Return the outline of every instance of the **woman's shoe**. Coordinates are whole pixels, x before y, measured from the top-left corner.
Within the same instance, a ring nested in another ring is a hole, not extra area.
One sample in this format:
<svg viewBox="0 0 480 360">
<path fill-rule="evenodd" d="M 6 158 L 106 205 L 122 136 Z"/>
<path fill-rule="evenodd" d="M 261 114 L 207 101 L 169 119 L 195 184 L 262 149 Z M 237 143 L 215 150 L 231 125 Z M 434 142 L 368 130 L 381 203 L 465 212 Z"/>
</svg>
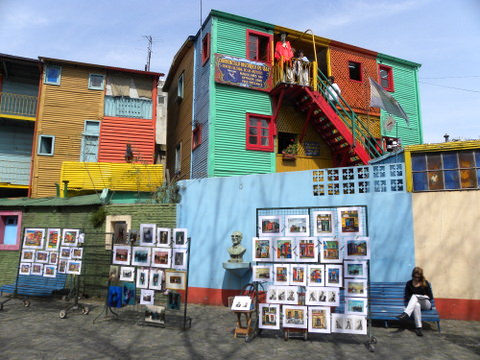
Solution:
<svg viewBox="0 0 480 360">
<path fill-rule="evenodd" d="M 402 320 L 402 321 L 408 319 L 409 317 L 407 313 L 404 312 L 398 316 L 397 315 L 397 319 Z"/>
<path fill-rule="evenodd" d="M 417 336 L 421 337 L 423 336 L 422 329 L 420 328 L 415 328 L 415 330 L 414 330 Z"/>
</svg>

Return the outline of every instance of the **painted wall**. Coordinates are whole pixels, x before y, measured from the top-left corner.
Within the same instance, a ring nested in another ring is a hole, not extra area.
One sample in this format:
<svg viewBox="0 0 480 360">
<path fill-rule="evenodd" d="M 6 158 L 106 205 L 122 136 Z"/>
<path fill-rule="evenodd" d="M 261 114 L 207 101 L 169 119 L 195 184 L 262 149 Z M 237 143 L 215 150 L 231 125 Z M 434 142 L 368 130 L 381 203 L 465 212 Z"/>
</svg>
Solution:
<svg viewBox="0 0 480 360">
<path fill-rule="evenodd" d="M 0 183 L 10 183 L 14 185 L 19 185 L 28 186 L 30 182 L 30 172 L 32 145 L 33 139 L 34 123 L 29 121 L 9 121 L 1 124 L 0 139 Z"/>
</svg>

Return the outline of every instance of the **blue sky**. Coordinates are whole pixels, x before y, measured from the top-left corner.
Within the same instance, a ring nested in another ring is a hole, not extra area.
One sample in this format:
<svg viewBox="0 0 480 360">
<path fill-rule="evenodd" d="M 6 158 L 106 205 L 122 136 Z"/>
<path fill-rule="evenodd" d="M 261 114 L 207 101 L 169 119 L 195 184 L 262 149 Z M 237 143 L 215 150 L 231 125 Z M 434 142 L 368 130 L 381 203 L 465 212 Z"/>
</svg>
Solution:
<svg viewBox="0 0 480 360">
<path fill-rule="evenodd" d="M 299 0 L 295 1 L 273 0 L 202 0 L 203 20 L 211 8 L 302 31 L 310 28 L 317 35 L 423 64 L 419 71 L 421 108 L 425 143 L 442 142 L 444 133 L 448 133 L 451 138 L 480 139 L 480 24 L 480 0 Z M 173 57 L 188 35 L 196 34 L 201 19 L 200 0 L 82 0 L 0 0 L 0 53 L 33 58 L 40 56 L 137 69 L 144 69 L 147 56 L 147 41 L 145 35 L 153 36 L 152 71 L 167 73 Z"/>
</svg>

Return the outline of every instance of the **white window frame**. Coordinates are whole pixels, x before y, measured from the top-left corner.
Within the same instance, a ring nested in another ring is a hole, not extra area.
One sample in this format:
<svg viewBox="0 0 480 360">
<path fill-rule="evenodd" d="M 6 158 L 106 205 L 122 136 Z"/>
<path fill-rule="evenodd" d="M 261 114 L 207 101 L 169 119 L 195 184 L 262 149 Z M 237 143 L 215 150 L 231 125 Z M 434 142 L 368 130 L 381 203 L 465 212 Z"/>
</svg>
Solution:
<svg viewBox="0 0 480 360">
<path fill-rule="evenodd" d="M 90 73 L 89 76 L 88 85 L 88 89 L 95 90 L 102 90 L 102 92 L 105 88 L 105 75 L 96 73 Z M 93 76 L 97 76 L 102 78 L 101 84 L 100 86 L 96 86 L 92 85 L 92 78 Z"/>
<path fill-rule="evenodd" d="M 45 84 L 54 85 L 60 85 L 61 79 L 61 77 L 62 67 L 58 65 L 45 65 L 44 76 L 44 82 Z M 58 69 L 59 72 L 58 77 L 56 81 L 49 81 L 47 77 L 47 74 L 50 68 L 52 69 L 54 68 Z"/>
<path fill-rule="evenodd" d="M 39 155 L 48 156 L 52 156 L 54 155 L 55 147 L 55 136 L 51 135 L 39 135 L 37 151 L 38 156 Z M 46 153 L 41 151 L 42 145 L 42 140 L 48 138 L 52 139 L 51 151 Z"/>
</svg>

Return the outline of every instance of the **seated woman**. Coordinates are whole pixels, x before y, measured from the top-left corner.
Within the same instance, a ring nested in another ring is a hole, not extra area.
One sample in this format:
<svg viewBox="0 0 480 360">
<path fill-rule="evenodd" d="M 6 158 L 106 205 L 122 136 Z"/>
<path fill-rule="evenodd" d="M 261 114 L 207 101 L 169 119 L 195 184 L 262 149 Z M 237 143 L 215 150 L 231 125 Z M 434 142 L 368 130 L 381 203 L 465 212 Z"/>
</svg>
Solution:
<svg viewBox="0 0 480 360">
<path fill-rule="evenodd" d="M 397 317 L 400 320 L 404 320 L 411 316 L 413 312 L 415 323 L 415 333 L 419 336 L 423 336 L 422 330 L 421 310 L 430 310 L 432 307 L 430 300 L 432 300 L 433 296 L 430 284 L 425 278 L 423 274 L 423 269 L 419 267 L 415 267 L 412 272 L 412 280 L 407 281 L 405 288 L 405 302 L 407 305 L 403 313 Z"/>
</svg>

